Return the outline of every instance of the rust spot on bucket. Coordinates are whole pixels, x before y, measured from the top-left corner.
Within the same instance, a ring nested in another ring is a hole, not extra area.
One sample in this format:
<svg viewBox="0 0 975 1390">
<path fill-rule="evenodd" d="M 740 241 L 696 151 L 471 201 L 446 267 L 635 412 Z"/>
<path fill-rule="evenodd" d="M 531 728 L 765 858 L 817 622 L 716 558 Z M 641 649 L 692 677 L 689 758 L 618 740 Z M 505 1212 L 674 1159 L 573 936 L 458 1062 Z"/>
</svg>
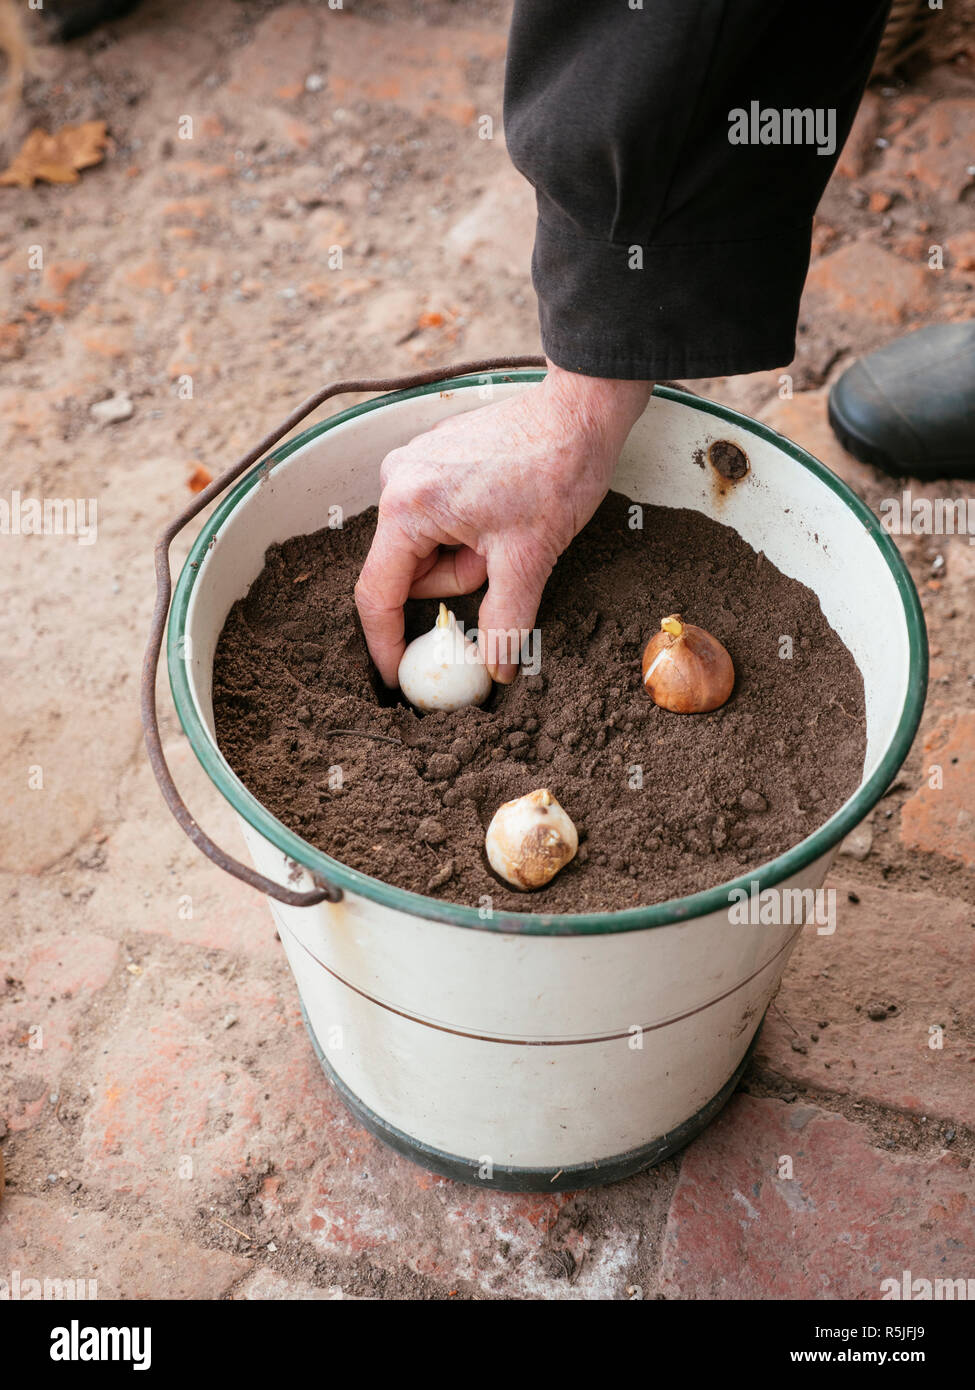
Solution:
<svg viewBox="0 0 975 1390">
<path fill-rule="evenodd" d="M 710 444 L 708 450 L 708 459 L 713 469 L 725 483 L 737 483 L 750 471 L 750 464 L 747 456 L 741 448 L 727 440 L 717 440 Z"/>
<path fill-rule="evenodd" d="M 750 464 L 747 456 L 740 447 L 727 440 L 715 440 L 707 448 L 707 457 L 711 467 L 710 477 L 711 491 L 715 504 L 720 508 L 730 491 L 749 473 Z"/>
</svg>

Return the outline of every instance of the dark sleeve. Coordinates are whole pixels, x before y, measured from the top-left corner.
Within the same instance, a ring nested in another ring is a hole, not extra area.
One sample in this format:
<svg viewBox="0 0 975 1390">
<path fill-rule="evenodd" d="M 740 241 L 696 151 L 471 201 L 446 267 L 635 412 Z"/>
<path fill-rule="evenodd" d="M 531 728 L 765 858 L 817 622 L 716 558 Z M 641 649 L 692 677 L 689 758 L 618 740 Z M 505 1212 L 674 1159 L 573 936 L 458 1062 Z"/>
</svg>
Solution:
<svg viewBox="0 0 975 1390">
<path fill-rule="evenodd" d="M 538 224 L 532 265 L 544 349 L 559 366 L 589 375 L 643 379 L 729 375 L 786 365 L 793 359 L 799 300 L 808 266 L 812 216 L 847 135 L 883 30 L 889 0 L 641 0 L 565 0 L 516 0 L 510 35 L 505 90 L 505 134 L 512 161 L 537 189 Z M 781 143 L 788 130 L 814 134 L 814 143 Z M 796 113 L 780 119 L 778 136 L 768 111 Z"/>
</svg>

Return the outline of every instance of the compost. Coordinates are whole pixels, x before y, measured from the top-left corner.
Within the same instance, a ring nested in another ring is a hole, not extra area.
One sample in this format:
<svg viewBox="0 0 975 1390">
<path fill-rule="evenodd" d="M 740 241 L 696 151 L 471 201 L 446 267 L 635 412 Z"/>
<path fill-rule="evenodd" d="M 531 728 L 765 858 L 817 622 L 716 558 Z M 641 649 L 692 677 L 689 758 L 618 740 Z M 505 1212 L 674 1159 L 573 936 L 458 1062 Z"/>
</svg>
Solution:
<svg viewBox="0 0 975 1390">
<path fill-rule="evenodd" d="M 641 506 L 613 492 L 555 566 L 539 611 L 540 668 L 505 687 L 497 685 L 483 707 L 420 715 L 381 686 L 366 652 L 352 589 L 374 533 L 376 509 L 268 549 L 264 571 L 228 615 L 214 658 L 214 711 L 218 743 L 232 768 L 260 801 L 303 839 L 357 870 L 405 889 L 493 911 L 573 913 L 627 909 L 693 893 L 745 874 L 799 842 L 836 811 L 859 785 L 865 754 L 864 684 L 851 654 L 826 621 L 814 591 L 782 573 L 732 529 L 691 510 Z M 732 655 L 737 679 L 729 703 L 709 714 L 680 715 L 657 708 L 642 689 L 640 654 L 664 615 L 677 612 L 712 632 Z M 579 828 L 580 851 L 550 884 L 532 893 L 520 893 L 493 874 L 484 853 L 485 829 L 500 804 L 543 785 L 551 790 Z M 407 641 L 433 626 L 439 605 L 433 600 L 407 604 Z M 480 593 L 449 601 L 459 620 L 475 628 Z"/>
</svg>

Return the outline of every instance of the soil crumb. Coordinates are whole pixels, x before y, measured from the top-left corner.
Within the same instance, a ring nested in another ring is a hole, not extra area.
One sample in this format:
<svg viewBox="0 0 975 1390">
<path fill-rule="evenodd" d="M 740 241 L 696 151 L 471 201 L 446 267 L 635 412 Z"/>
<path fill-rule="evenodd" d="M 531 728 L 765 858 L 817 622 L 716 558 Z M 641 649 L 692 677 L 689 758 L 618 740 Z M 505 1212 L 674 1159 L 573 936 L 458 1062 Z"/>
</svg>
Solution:
<svg viewBox="0 0 975 1390">
<path fill-rule="evenodd" d="M 692 511 L 642 505 L 640 528 L 631 501 L 613 492 L 561 558 L 546 588 L 538 620 L 541 669 L 493 692 L 484 707 L 421 716 L 383 689 L 367 655 L 352 592 L 375 528 L 376 509 L 268 549 L 264 570 L 228 616 L 215 656 L 214 705 L 218 745 L 241 780 L 287 827 L 348 866 L 400 887 L 477 908 L 488 898 L 495 911 L 566 913 L 620 910 L 690 894 L 746 873 L 792 846 L 829 818 L 858 786 L 866 753 L 863 680 L 849 651 L 826 621 L 813 590 L 784 575 L 731 529 Z M 708 715 L 680 716 L 658 709 L 642 690 L 640 658 L 661 617 L 674 611 L 711 632 L 729 649 L 738 677 L 729 703 Z M 550 788 L 580 830 L 580 853 L 545 889 L 522 894 L 494 876 L 484 855 L 484 830 L 500 803 L 541 786 Z M 439 605 L 433 599 L 407 605 L 407 641 L 433 626 Z M 468 628 L 474 628 L 482 590 L 450 605 Z"/>
</svg>

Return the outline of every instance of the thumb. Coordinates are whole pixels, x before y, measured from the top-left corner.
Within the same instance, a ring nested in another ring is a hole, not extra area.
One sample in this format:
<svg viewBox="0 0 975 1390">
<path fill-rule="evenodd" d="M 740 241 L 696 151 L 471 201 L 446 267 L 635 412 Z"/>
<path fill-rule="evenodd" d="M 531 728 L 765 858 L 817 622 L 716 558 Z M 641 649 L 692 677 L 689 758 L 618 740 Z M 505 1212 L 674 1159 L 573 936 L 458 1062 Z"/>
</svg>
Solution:
<svg viewBox="0 0 975 1390">
<path fill-rule="evenodd" d="M 535 621 L 545 584 L 554 566 L 554 557 L 527 547 L 521 548 L 509 541 L 489 550 L 487 560 L 489 586 L 479 611 L 480 642 L 490 674 L 505 685 L 514 679 L 522 659 L 522 653 L 540 656 Z"/>
</svg>

